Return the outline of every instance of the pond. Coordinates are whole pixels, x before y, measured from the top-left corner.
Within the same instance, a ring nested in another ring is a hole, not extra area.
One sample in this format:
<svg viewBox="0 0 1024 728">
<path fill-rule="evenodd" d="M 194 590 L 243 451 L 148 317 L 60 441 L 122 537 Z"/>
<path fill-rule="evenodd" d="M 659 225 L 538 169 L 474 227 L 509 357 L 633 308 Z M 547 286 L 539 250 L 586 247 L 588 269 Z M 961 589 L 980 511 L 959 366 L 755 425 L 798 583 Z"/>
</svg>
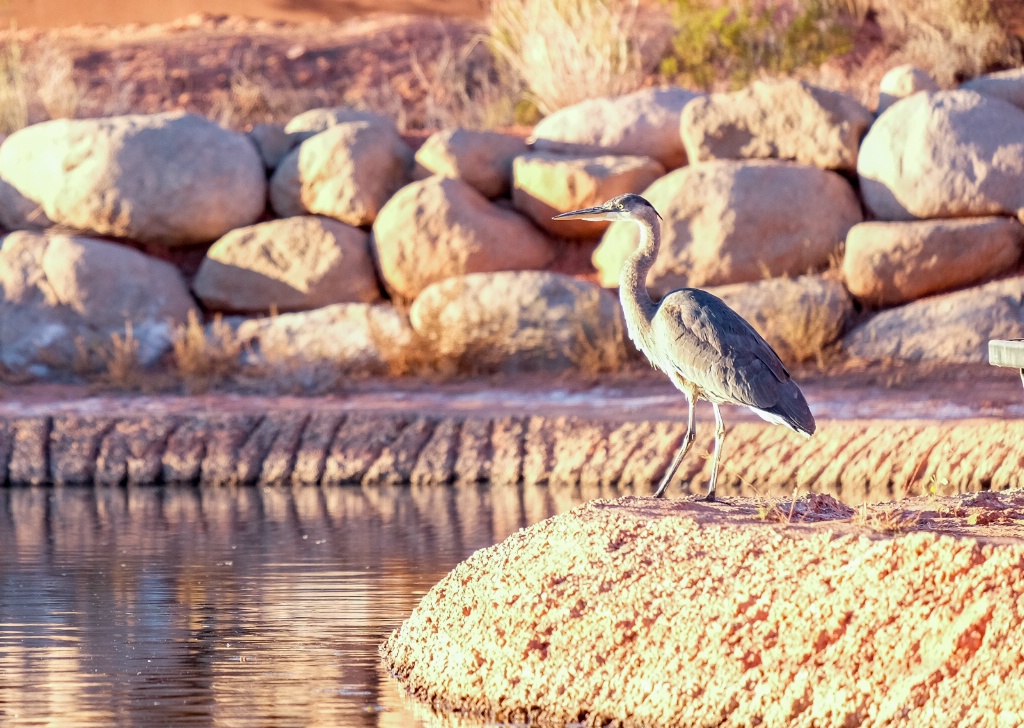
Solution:
<svg viewBox="0 0 1024 728">
<path fill-rule="evenodd" d="M 410 612 L 423 594 L 459 561 L 517 530 L 594 498 L 628 494 L 595 489 L 473 485 L 450 487 L 173 488 L 0 488 L 0 725 L 116 726 L 121 725 L 270 726 L 428 726 L 430 714 L 409 700 L 379 662 L 377 646 Z"/>
</svg>

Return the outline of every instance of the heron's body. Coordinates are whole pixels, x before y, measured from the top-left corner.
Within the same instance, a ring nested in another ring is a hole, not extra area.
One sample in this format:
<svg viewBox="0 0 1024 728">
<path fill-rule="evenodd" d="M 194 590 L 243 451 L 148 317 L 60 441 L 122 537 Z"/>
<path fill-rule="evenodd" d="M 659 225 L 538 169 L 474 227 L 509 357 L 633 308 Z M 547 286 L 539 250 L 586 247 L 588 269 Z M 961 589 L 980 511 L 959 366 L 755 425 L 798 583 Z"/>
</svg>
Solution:
<svg viewBox="0 0 1024 728">
<path fill-rule="evenodd" d="M 703 398 L 713 405 L 717 423 L 713 469 L 706 499 L 714 500 L 719 463 L 725 431 L 719 405 L 728 403 L 748 407 L 767 421 L 788 426 L 796 432 L 809 436 L 815 431 L 814 419 L 800 390 L 771 346 L 738 314 L 717 297 L 701 289 L 686 288 L 670 292 L 658 304 L 652 300 L 646 288 L 646 277 L 656 258 L 660 243 L 659 215 L 647 201 L 636 195 L 623 195 L 602 206 L 563 214 L 556 218 L 631 220 L 641 226 L 641 239 L 637 248 L 624 265 L 620 281 L 620 296 L 630 337 L 654 366 L 664 372 L 685 395 L 689 406 L 688 429 L 681 447 L 656 491 L 657 497 L 662 495 L 693 440 L 695 429 L 695 402 Z"/>
</svg>

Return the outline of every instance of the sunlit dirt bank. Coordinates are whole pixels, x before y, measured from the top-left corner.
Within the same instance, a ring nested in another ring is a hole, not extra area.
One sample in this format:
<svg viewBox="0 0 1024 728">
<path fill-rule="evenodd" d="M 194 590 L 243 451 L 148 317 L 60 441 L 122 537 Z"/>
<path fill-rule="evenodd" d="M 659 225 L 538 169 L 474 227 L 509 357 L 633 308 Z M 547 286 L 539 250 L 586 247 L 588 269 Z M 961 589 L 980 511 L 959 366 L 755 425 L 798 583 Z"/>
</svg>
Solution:
<svg viewBox="0 0 1024 728">
<path fill-rule="evenodd" d="M 457 710 L 497 721 L 637 726 L 1020 725 L 1024 718 L 1024 663 L 1018 646 L 1024 637 L 1024 542 L 1020 541 L 1024 494 L 1013 492 L 910 502 L 902 513 L 849 509 L 827 496 L 808 496 L 768 513 L 748 501 L 734 500 L 716 504 L 631 498 L 596 501 L 522 531 L 464 561 L 429 592 L 411 616 L 381 648 L 387 665 L 416 696 L 443 710 Z M 1016 538 L 1002 539 L 939 533 L 954 516 L 1015 524 Z"/>
</svg>

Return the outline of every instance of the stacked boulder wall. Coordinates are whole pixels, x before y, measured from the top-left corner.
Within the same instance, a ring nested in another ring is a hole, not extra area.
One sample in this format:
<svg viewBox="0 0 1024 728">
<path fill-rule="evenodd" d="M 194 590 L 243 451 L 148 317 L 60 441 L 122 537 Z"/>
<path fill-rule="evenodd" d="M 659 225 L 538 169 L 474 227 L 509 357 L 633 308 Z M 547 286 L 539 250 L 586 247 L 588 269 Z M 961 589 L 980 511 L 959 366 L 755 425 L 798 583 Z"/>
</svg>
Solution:
<svg viewBox="0 0 1024 728">
<path fill-rule="evenodd" d="M 286 155 L 275 170 L 270 183 L 270 201 L 275 212 L 282 217 L 315 214 L 329 216 L 354 226 L 370 225 L 390 197 L 408 180 L 414 154 L 391 124 L 380 124 L 364 121 L 355 121 L 331 126 L 307 139 Z"/>
<path fill-rule="evenodd" d="M 1005 217 L 982 217 L 954 220 L 935 220 L 904 222 L 865 222 L 853 227 L 847 237 L 842 267 L 844 280 L 851 293 L 869 305 L 888 306 L 905 303 L 932 294 L 988 280 L 1013 268 L 1020 261 L 1024 243 L 1024 225 L 1014 219 Z"/>
<path fill-rule="evenodd" d="M 681 120 L 681 134 L 690 164 L 715 159 L 743 159 L 774 158 L 791 160 L 828 169 L 855 170 L 860 141 L 874 120 L 874 115 L 854 99 L 841 93 L 792 79 L 778 81 L 756 81 L 746 89 L 732 93 L 717 93 L 695 99 L 684 108 Z"/>
<path fill-rule="evenodd" d="M 1016 68 L 989 74 L 985 74 L 969 80 L 962 84 L 960 88 L 1003 100 L 1015 106 L 1024 110 L 1024 68 Z"/>
<path fill-rule="evenodd" d="M 184 323 L 195 307 L 182 275 L 174 266 L 122 245 L 82 237 L 48 236 L 24 230 L 4 236 L 0 250 L 0 362 L 10 370 L 46 374 L 52 368 L 68 371 L 83 354 L 97 347 L 110 347 L 112 334 L 124 337 L 128 325 L 138 346 L 138 358 L 143 365 L 152 363 L 169 348 L 174 326 Z"/>
<path fill-rule="evenodd" d="M 410 320 L 417 333 L 432 345 L 438 356 L 454 360 L 461 370 L 500 371 L 556 371 L 568 369 L 595 371 L 617 368 L 625 360 L 624 327 L 618 302 L 613 295 L 597 286 L 568 276 L 549 272 L 525 271 L 474 274 L 443 280 L 430 285 L 417 296 L 410 311 Z"/>
<path fill-rule="evenodd" d="M 589 99 L 549 114 L 536 125 L 530 140 L 535 150 L 571 154 L 605 154 L 653 157 L 667 169 L 674 169 L 687 163 L 686 154 L 679 132 L 680 117 L 686 104 L 700 95 L 677 86 L 644 89 L 621 96 Z"/>
<path fill-rule="evenodd" d="M 1024 542 L 1019 535 L 1024 516 L 1024 495 L 1016 491 L 994 496 L 995 508 L 979 509 L 985 516 L 1016 524 L 1018 537 L 991 541 L 929 532 L 898 533 L 942 520 L 887 510 L 854 511 L 827 496 L 813 495 L 775 506 L 737 501 L 718 505 L 634 497 L 594 501 L 514 534 L 500 544 L 476 552 L 430 590 L 410 616 L 380 647 L 385 664 L 414 695 L 437 709 L 516 723 L 660 726 L 981 725 L 997 716 L 1008 725 L 1024 722 L 1024 665 L 1014 648 L 1024 639 Z M 966 510 L 969 498 L 948 508 Z M 866 528 L 850 527 L 859 515 Z"/>
<path fill-rule="evenodd" d="M 1024 338 L 1024 277 L 1017 276 L 954 292 L 920 299 L 876 314 L 844 336 L 842 343 L 846 354 L 862 360 L 877 361 L 980 363 L 987 361 L 989 340 Z"/>
<path fill-rule="evenodd" d="M 552 240 L 520 214 L 492 203 L 471 186 L 460 180 L 435 175 L 408 185 L 397 192 L 383 208 L 373 227 L 372 240 L 377 261 L 386 287 L 395 294 L 411 299 L 432 282 L 469 273 L 543 269 L 554 258 L 556 249 Z"/>
<path fill-rule="evenodd" d="M 198 116 L 167 113 L 81 120 L 53 120 L 15 131 L 0 147 L 0 221 L 9 229 L 40 229 L 55 224 L 93 233 L 167 245 L 180 245 L 211 241 L 234 228 L 254 223 L 266 206 L 266 182 L 263 163 L 254 145 L 245 137 Z"/>
<path fill-rule="evenodd" d="M 265 312 L 275 308 L 280 311 L 306 310 L 337 303 L 359 302 L 372 303 L 380 299 L 380 291 L 369 249 L 369 235 L 363 230 L 329 218 L 317 216 L 301 216 L 270 221 L 231 231 L 220 239 L 207 251 L 193 283 L 193 290 L 207 309 L 235 312 Z"/>
<path fill-rule="evenodd" d="M 838 173 L 784 161 L 741 161 L 721 160 L 683 168 L 658 179 L 643 194 L 662 216 L 662 248 L 646 282 L 656 297 L 683 286 L 707 286 L 760 280 L 768 276 L 799 275 L 827 265 L 839 248 L 850 228 L 862 220 L 860 204 L 850 184 Z M 602 285 L 617 286 L 622 265 L 638 244 L 639 228 L 633 222 L 622 221 L 611 224 L 592 258 Z"/>
<path fill-rule="evenodd" d="M 864 204 L 876 219 L 890 221 L 995 215 L 1017 216 L 1024 213 L 1024 187 L 1021 183 L 1021 171 L 1024 167 L 1024 110 L 1002 100 L 966 90 L 932 93 L 919 93 L 897 102 L 880 116 L 863 140 L 857 167 Z"/>
</svg>

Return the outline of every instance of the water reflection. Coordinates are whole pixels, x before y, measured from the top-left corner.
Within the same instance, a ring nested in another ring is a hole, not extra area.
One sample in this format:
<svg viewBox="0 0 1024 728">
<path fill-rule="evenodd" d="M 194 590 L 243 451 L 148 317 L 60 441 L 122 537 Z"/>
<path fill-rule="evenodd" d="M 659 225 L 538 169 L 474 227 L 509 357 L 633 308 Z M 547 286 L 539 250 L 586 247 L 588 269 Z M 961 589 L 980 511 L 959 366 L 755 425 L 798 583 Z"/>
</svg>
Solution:
<svg viewBox="0 0 1024 728">
<path fill-rule="evenodd" d="M 618 491 L 476 486 L 457 487 L 334 487 L 289 489 L 107 488 L 31 488 L 0 491 L 0 724 L 83 726 L 139 725 L 268 726 L 424 726 L 424 712 L 412 708 L 378 663 L 377 644 L 409 613 L 423 593 L 463 558 L 519 529 L 595 497 L 622 495 Z"/>
</svg>

